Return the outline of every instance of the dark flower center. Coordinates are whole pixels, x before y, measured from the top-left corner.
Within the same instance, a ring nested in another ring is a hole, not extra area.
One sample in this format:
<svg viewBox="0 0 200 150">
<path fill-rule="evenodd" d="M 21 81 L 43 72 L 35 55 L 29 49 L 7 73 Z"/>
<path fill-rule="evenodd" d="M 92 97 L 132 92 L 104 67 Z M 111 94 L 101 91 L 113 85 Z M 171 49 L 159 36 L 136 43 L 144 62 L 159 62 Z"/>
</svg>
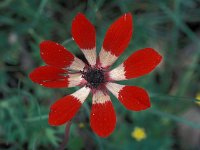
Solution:
<svg viewBox="0 0 200 150">
<path fill-rule="evenodd" d="M 87 85 L 88 87 L 92 88 L 96 88 L 101 84 L 105 82 L 105 80 L 104 71 L 102 69 L 98 68 L 93 68 L 89 67 L 87 70 L 82 72 L 83 76 L 82 77 L 88 82 Z"/>
</svg>

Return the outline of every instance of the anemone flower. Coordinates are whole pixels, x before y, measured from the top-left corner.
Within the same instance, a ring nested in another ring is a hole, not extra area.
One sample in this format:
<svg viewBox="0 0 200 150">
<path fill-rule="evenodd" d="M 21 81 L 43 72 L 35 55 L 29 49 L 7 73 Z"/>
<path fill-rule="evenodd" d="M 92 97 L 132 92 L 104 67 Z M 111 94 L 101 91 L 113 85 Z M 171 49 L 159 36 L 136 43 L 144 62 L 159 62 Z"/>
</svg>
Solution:
<svg viewBox="0 0 200 150">
<path fill-rule="evenodd" d="M 90 117 L 90 124 L 93 131 L 101 137 L 108 137 L 113 131 L 116 124 L 116 115 L 109 95 L 109 91 L 118 98 L 121 103 L 129 110 L 138 111 L 144 110 L 150 107 L 150 99 L 147 92 L 143 89 L 139 87 L 122 85 L 115 83 L 115 81 L 125 80 L 135 78 L 149 73 L 161 62 L 162 56 L 152 48 L 145 48 L 137 51 L 130 55 L 121 65 L 110 71 L 110 67 L 124 51 L 130 41 L 133 31 L 132 16 L 130 13 L 126 13 L 114 22 L 107 30 L 99 56 L 96 53 L 96 35 L 95 28 L 85 16 L 81 13 L 77 14 L 72 23 L 72 35 L 73 39 L 77 44 L 87 60 L 86 64 L 61 45 L 52 41 L 43 41 L 40 45 L 40 54 L 46 65 L 36 68 L 30 75 L 31 80 L 45 87 L 52 88 L 65 88 L 77 86 L 81 87 L 79 90 L 58 100 L 51 106 L 48 121 L 50 125 L 57 126 L 62 125 L 71 120 L 78 111 L 90 93 L 92 94 L 92 105 Z"/>
</svg>

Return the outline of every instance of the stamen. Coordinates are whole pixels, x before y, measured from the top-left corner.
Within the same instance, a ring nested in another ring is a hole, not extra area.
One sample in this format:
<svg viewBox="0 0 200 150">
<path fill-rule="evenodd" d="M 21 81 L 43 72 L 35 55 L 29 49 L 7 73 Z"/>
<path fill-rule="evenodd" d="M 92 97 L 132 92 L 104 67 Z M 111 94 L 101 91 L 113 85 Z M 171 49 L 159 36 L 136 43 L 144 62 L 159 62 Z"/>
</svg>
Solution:
<svg viewBox="0 0 200 150">
<path fill-rule="evenodd" d="M 85 68 L 85 70 L 80 73 L 82 73 L 82 77 L 88 82 L 86 86 L 90 87 L 91 88 L 95 88 L 95 89 L 99 87 L 99 85 L 102 85 L 100 84 L 105 83 L 105 79 L 104 70 L 100 69 L 102 68 L 97 68 L 87 67 L 89 68 Z"/>
</svg>

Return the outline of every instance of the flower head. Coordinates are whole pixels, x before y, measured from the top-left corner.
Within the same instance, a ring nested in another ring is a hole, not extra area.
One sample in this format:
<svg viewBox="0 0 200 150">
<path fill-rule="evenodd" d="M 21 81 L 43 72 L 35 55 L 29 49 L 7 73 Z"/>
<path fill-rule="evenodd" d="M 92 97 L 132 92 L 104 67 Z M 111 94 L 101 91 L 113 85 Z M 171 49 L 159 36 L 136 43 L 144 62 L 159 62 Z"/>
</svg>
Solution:
<svg viewBox="0 0 200 150">
<path fill-rule="evenodd" d="M 61 125 L 72 119 L 88 96 L 91 91 L 92 95 L 92 104 L 90 122 L 91 127 L 95 133 L 102 137 L 107 137 L 113 132 L 116 122 L 116 115 L 111 101 L 109 95 L 109 91 L 112 92 L 127 109 L 137 111 L 144 110 L 150 107 L 150 100 L 147 92 L 142 88 L 135 86 L 126 86 L 115 83 L 115 81 L 125 80 L 142 76 L 150 72 L 160 63 L 162 56 L 152 48 L 145 48 L 137 51 L 127 58 L 123 63 L 111 71 L 110 67 L 125 50 L 131 38 L 133 29 L 132 18 L 130 13 L 125 14 L 118 19 L 111 25 L 106 33 L 102 48 L 97 58 L 96 51 L 96 35 L 95 28 L 83 14 L 79 13 L 74 19 L 72 23 L 72 34 L 73 38 L 85 56 L 88 62 L 86 63 L 76 57 L 60 44 L 50 41 L 43 41 L 40 45 L 40 53 L 43 60 L 45 61 L 46 65 L 35 69 L 30 75 L 30 78 L 35 82 L 45 87 L 54 88 L 64 88 L 78 86 L 82 87 L 79 90 L 58 100 L 51 106 L 49 116 L 49 124 L 56 126 Z"/>
<path fill-rule="evenodd" d="M 196 104 L 200 105 L 200 92 L 198 92 L 196 96 L 196 101 L 197 99 Z"/>
<path fill-rule="evenodd" d="M 133 138 L 137 141 L 140 142 L 140 141 L 145 139 L 146 137 L 147 136 L 144 128 L 136 127 L 135 127 L 131 134 L 132 138 Z"/>
<path fill-rule="evenodd" d="M 80 123 L 78 124 L 79 128 L 84 128 L 85 126 L 85 124 L 84 123 Z"/>
</svg>

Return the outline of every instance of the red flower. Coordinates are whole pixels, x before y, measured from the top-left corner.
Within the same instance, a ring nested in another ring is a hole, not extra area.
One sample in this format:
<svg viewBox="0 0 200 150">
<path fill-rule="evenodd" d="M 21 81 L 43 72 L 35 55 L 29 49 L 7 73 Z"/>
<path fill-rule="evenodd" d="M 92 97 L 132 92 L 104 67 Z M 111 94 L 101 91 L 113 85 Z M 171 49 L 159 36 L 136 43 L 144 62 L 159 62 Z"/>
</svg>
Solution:
<svg viewBox="0 0 200 150">
<path fill-rule="evenodd" d="M 110 71 L 110 67 L 123 52 L 128 45 L 131 38 L 133 29 L 132 18 L 130 13 L 125 14 L 113 23 L 109 28 L 104 39 L 102 48 L 98 58 L 96 54 L 96 35 L 95 28 L 83 14 L 79 13 L 74 19 L 72 23 L 72 34 L 73 38 L 85 56 L 89 64 L 86 64 L 71 53 L 60 44 L 50 41 L 43 41 L 40 45 L 40 55 L 47 65 L 35 69 L 30 75 L 31 80 L 45 87 L 55 88 L 59 88 L 79 86 L 82 88 L 81 89 L 70 95 L 64 97 L 58 100 L 51 106 L 49 116 L 49 124 L 56 126 L 61 125 L 72 119 L 79 109 L 91 91 L 92 95 L 92 107 L 90 119 L 90 123 L 91 127 L 95 133 L 102 137 L 108 137 L 113 131 L 116 124 L 116 115 L 111 101 L 109 95 L 109 91 L 114 94 L 127 109 L 137 111 L 144 110 L 150 107 L 150 100 L 147 92 L 142 88 L 135 86 L 127 86 L 114 83 L 116 81 L 125 80 L 142 76 L 149 73 L 160 63 L 162 56 L 152 48 L 146 48 L 137 51 L 130 56 L 120 65 L 116 68 Z"/>
</svg>

